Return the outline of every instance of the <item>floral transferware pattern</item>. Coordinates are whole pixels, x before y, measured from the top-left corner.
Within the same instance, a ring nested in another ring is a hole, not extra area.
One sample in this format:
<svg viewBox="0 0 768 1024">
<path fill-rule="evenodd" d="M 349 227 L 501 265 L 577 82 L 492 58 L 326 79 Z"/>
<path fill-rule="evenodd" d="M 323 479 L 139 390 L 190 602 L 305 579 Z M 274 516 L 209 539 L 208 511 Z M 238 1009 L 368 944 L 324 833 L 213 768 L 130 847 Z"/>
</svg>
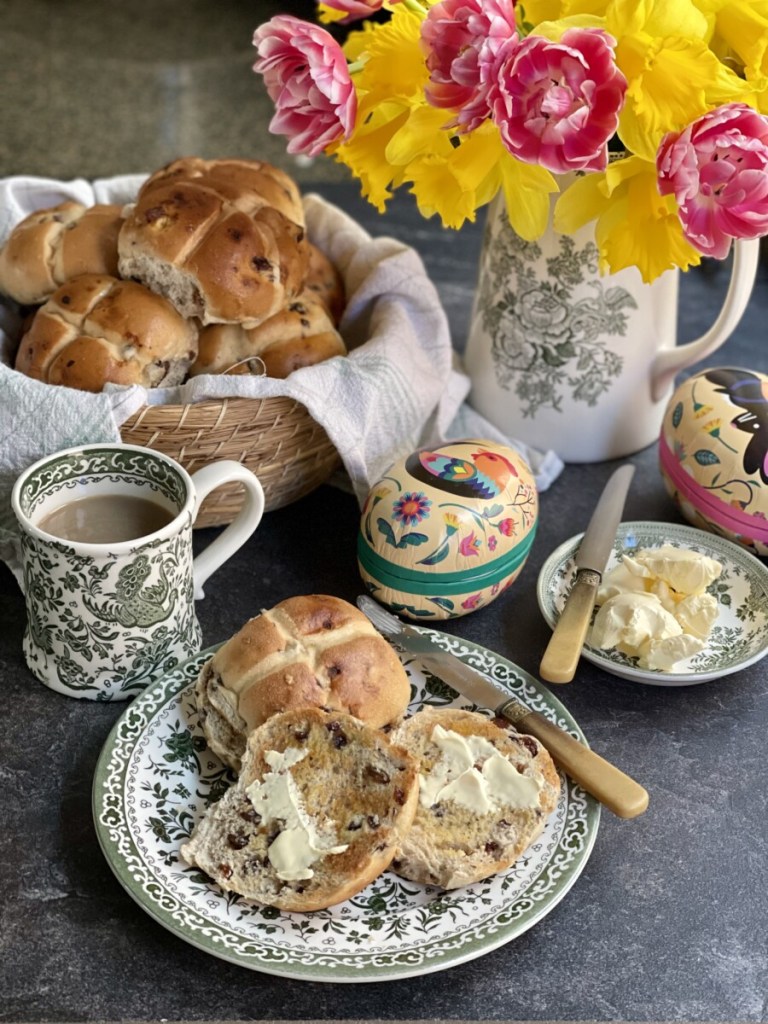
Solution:
<svg viewBox="0 0 768 1024">
<path fill-rule="evenodd" d="M 485 229 L 493 241 L 486 240 L 486 264 L 480 282 L 476 303 L 485 331 L 492 340 L 492 357 L 499 386 L 514 392 L 524 416 L 534 417 L 541 408 L 559 409 L 566 394 L 573 400 L 593 407 L 622 372 L 623 357 L 607 345 L 611 339 L 626 336 L 628 323 L 627 309 L 637 309 L 635 298 L 623 286 L 605 286 L 598 273 L 598 248 L 592 241 L 579 248 L 570 235 L 559 236 L 559 253 L 545 260 L 547 278 L 543 278 L 537 263 L 543 257 L 540 244 L 523 240 L 512 230 L 502 207 Z M 587 283 L 591 293 L 583 295 Z M 582 293 L 578 298 L 573 294 L 580 289 Z"/>
<path fill-rule="evenodd" d="M 52 688 L 67 695 L 105 700 L 127 700 L 152 681 L 198 651 L 202 635 L 194 610 L 192 573 L 191 514 L 168 539 L 137 540 L 126 553 L 85 554 L 66 541 L 47 539 L 22 530 L 20 536 L 28 623 L 22 643 L 30 670 Z M 59 504 L 62 492 L 78 498 L 82 479 L 94 479 L 118 492 L 134 493 L 136 488 L 156 493 L 178 509 L 184 505 L 186 493 L 182 479 L 173 468 L 150 454 L 99 448 L 67 454 L 51 460 L 30 475 L 20 494 L 20 508 L 34 522 L 50 503 Z"/>
<path fill-rule="evenodd" d="M 615 650 L 600 650 L 589 645 L 589 634 L 582 654 L 585 658 L 614 675 L 653 685 L 684 686 L 710 681 L 738 671 L 760 660 L 768 651 L 768 569 L 751 554 L 728 540 L 688 526 L 653 522 L 629 522 L 619 526 L 612 555 L 606 568 L 607 573 L 618 564 L 623 554 L 631 554 L 638 549 L 668 544 L 700 552 L 718 560 L 724 566 L 721 575 L 707 590 L 718 600 L 719 614 L 704 650 L 679 664 L 675 673 L 638 668 L 637 659 Z M 574 557 L 582 535 L 578 535 L 557 548 L 543 566 L 538 579 L 537 594 L 540 610 L 550 626 L 554 627 L 575 577 Z"/>
<path fill-rule="evenodd" d="M 206 807 L 221 796 L 234 779 L 207 747 L 198 719 L 191 685 L 211 649 L 178 667 L 140 696 L 118 721 L 102 752 L 94 780 L 94 813 L 99 840 L 109 863 L 126 889 L 149 914 L 187 942 L 225 959 L 263 972 L 316 981 L 381 981 L 437 971 L 479 956 L 516 937 L 550 911 L 576 881 L 592 849 L 599 821 L 599 804 L 563 775 L 561 797 L 541 836 L 511 869 L 475 885 L 449 892 L 406 881 L 387 871 L 354 898 L 327 910 L 309 914 L 287 914 L 221 891 L 205 875 L 181 862 L 178 851 Z M 493 653 L 436 632 L 437 643 L 490 676 L 494 681 L 577 737 L 584 737 L 566 710 L 531 677 Z M 450 688 L 420 667 L 416 659 L 403 658 L 412 686 L 412 712 L 425 704 L 467 706 Z"/>
</svg>

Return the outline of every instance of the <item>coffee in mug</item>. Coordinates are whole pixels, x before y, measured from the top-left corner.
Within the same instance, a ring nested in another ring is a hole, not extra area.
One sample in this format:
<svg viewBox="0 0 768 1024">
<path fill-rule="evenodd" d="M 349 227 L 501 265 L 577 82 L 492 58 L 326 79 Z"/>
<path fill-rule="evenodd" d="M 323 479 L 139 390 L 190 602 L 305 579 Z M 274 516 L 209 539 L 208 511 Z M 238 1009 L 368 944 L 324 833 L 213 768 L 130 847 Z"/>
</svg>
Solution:
<svg viewBox="0 0 768 1024">
<path fill-rule="evenodd" d="M 171 511 L 148 499 L 124 495 L 103 495 L 77 499 L 62 505 L 41 519 L 38 525 L 40 530 L 61 539 L 92 543 L 106 543 L 133 540 L 153 533 L 170 523 L 174 517 Z"/>
<path fill-rule="evenodd" d="M 191 476 L 172 458 L 150 449 L 120 443 L 88 445 L 65 450 L 41 459 L 20 475 L 12 491 L 12 506 L 20 526 L 23 578 L 28 621 L 22 645 L 29 668 L 45 685 L 70 696 L 103 700 L 125 700 L 137 694 L 150 682 L 200 650 L 202 637 L 194 606 L 206 579 L 242 546 L 258 526 L 264 507 L 264 495 L 256 475 L 236 461 L 223 460 L 204 467 Z M 245 485 L 245 502 L 234 521 L 193 560 L 192 529 L 202 501 L 215 487 L 235 481 Z"/>
</svg>

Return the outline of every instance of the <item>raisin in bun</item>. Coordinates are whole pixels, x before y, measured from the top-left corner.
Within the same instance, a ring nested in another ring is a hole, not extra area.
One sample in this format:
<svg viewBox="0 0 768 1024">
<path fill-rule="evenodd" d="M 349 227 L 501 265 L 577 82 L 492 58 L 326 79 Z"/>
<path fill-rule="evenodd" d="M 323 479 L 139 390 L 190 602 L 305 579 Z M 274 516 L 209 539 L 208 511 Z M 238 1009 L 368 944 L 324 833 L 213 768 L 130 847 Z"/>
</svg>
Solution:
<svg viewBox="0 0 768 1024">
<path fill-rule="evenodd" d="M 556 805 L 560 788 L 559 777 L 548 751 L 532 737 L 501 728 L 490 719 L 477 713 L 455 709 L 424 708 L 402 723 L 392 734 L 393 740 L 407 749 L 420 763 L 420 798 L 413 825 L 396 853 L 392 868 L 407 879 L 450 889 L 478 881 L 512 865 L 539 835 L 547 818 Z"/>
<path fill-rule="evenodd" d="M 282 170 L 260 161 L 185 159 L 174 162 L 151 176 L 141 187 L 135 204 L 128 210 L 119 237 L 119 265 L 121 276 L 136 279 L 168 298 L 185 317 L 196 317 L 202 322 L 260 322 L 277 312 L 302 289 L 308 260 L 304 212 L 298 185 Z"/>
<path fill-rule="evenodd" d="M 390 726 L 402 718 L 410 698 L 410 683 L 398 656 L 356 607 L 334 596 L 310 595 L 289 598 L 248 621 L 202 668 L 196 686 L 196 698 L 205 734 L 211 748 L 229 765 L 238 771 L 248 733 L 276 714 L 295 707 L 318 707 L 349 713 L 375 728 Z"/>
<path fill-rule="evenodd" d="M 318 300 L 313 292 L 305 291 L 278 313 L 253 328 L 235 324 L 213 324 L 203 327 L 199 336 L 198 356 L 190 369 L 190 376 L 206 373 L 238 373 L 259 372 L 261 365 L 267 376 L 284 379 L 296 369 L 316 364 L 333 356 L 346 354 L 346 347 L 325 306 Z M 256 357 L 261 361 L 255 371 L 246 362 Z"/>
<path fill-rule="evenodd" d="M 16 357 L 15 369 L 43 382 L 94 392 L 101 391 L 105 383 L 138 384 L 148 387 L 181 383 L 196 353 L 197 333 L 195 325 L 182 317 L 166 300 L 134 282 L 122 281 L 106 275 L 82 275 L 61 286 L 35 314 L 21 341 Z"/>
<path fill-rule="evenodd" d="M 116 275 L 118 262 L 117 247 L 118 234 L 123 221 L 121 205 L 99 204 L 89 207 L 75 201 L 66 201 L 58 205 L 34 212 L 16 225 L 0 252 L 0 292 L 23 305 L 41 304 L 61 285 L 73 277 L 87 273 Z"/>
<path fill-rule="evenodd" d="M 224 889 L 282 910 L 304 912 L 322 909 L 352 897 L 387 868 L 398 845 L 412 822 L 418 797 L 417 763 L 383 734 L 348 715 L 310 708 L 297 709 L 275 716 L 250 735 L 238 783 L 207 811 L 180 852 L 185 861 L 202 869 Z"/>
</svg>

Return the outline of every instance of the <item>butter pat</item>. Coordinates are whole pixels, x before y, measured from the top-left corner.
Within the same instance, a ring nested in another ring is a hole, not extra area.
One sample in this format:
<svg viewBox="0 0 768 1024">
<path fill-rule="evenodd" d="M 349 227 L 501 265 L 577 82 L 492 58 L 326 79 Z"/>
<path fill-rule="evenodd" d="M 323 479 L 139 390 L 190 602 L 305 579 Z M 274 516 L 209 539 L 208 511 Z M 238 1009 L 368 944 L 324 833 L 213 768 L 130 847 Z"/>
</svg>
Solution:
<svg viewBox="0 0 768 1024">
<path fill-rule="evenodd" d="M 650 572 L 653 577 L 663 581 L 675 591 L 683 595 L 703 594 L 707 588 L 722 573 L 722 566 L 718 561 L 700 553 L 670 545 L 664 545 L 658 548 L 641 550 L 635 553 L 635 561 Z"/>
<path fill-rule="evenodd" d="M 278 877 L 287 881 L 313 878 L 311 866 L 320 856 L 345 852 L 347 845 L 336 845 L 332 828 L 319 829 L 304 807 L 290 769 L 306 756 L 307 751 L 288 747 L 284 752 L 268 751 L 264 756 L 271 770 L 246 789 L 246 794 L 266 825 L 277 821 L 282 830 L 268 848 L 267 855 Z"/>
<path fill-rule="evenodd" d="M 436 724 L 430 739 L 440 748 L 441 756 L 429 773 L 420 775 L 420 803 L 426 808 L 443 801 L 453 801 L 480 815 L 487 813 L 500 807 L 525 808 L 538 806 L 542 782 L 540 778 L 523 775 L 488 740 L 478 736 L 465 736 Z"/>
<path fill-rule="evenodd" d="M 681 633 L 674 636 L 660 640 L 652 640 L 642 649 L 639 664 L 643 667 L 653 670 L 662 671 L 673 671 L 675 664 L 703 650 L 706 646 L 704 641 L 686 633 Z"/>
<path fill-rule="evenodd" d="M 598 611 L 592 630 L 592 644 L 602 649 L 616 648 L 635 657 L 643 645 L 655 640 L 659 641 L 676 636 L 684 631 L 674 616 L 664 608 L 656 595 L 648 593 L 623 592 L 609 599 Z"/>
<path fill-rule="evenodd" d="M 722 572 L 721 564 L 708 556 L 667 544 L 658 548 L 640 549 L 632 556 L 624 556 L 620 565 L 606 575 L 598 591 L 597 602 L 600 606 L 592 630 L 590 643 L 601 649 L 615 648 L 637 659 L 640 667 L 663 671 L 674 671 L 675 664 L 701 651 L 718 615 L 718 600 L 705 590 Z"/>
</svg>

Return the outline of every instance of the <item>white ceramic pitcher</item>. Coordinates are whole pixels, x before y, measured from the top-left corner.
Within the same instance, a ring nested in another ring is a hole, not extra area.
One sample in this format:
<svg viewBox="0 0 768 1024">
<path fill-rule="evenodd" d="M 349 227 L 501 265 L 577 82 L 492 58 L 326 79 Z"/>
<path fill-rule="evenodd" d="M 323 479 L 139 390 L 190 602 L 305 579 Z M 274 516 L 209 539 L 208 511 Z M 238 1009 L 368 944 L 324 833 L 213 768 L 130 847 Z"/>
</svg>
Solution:
<svg viewBox="0 0 768 1024">
<path fill-rule="evenodd" d="M 464 360 L 472 383 L 469 403 L 506 434 L 541 449 L 553 449 L 567 462 L 593 462 L 622 457 L 644 448 L 658 438 L 665 408 L 678 372 L 707 357 L 726 341 L 737 325 L 749 301 L 758 264 L 759 240 L 735 242 L 731 281 L 724 304 L 713 326 L 699 339 L 677 346 L 677 310 L 679 271 L 671 270 L 647 285 L 635 267 L 600 277 L 593 224 L 572 235 L 561 235 L 550 229 L 536 242 L 525 242 L 511 229 L 502 196 L 498 196 L 489 209 L 480 260 L 479 277 Z"/>
</svg>

